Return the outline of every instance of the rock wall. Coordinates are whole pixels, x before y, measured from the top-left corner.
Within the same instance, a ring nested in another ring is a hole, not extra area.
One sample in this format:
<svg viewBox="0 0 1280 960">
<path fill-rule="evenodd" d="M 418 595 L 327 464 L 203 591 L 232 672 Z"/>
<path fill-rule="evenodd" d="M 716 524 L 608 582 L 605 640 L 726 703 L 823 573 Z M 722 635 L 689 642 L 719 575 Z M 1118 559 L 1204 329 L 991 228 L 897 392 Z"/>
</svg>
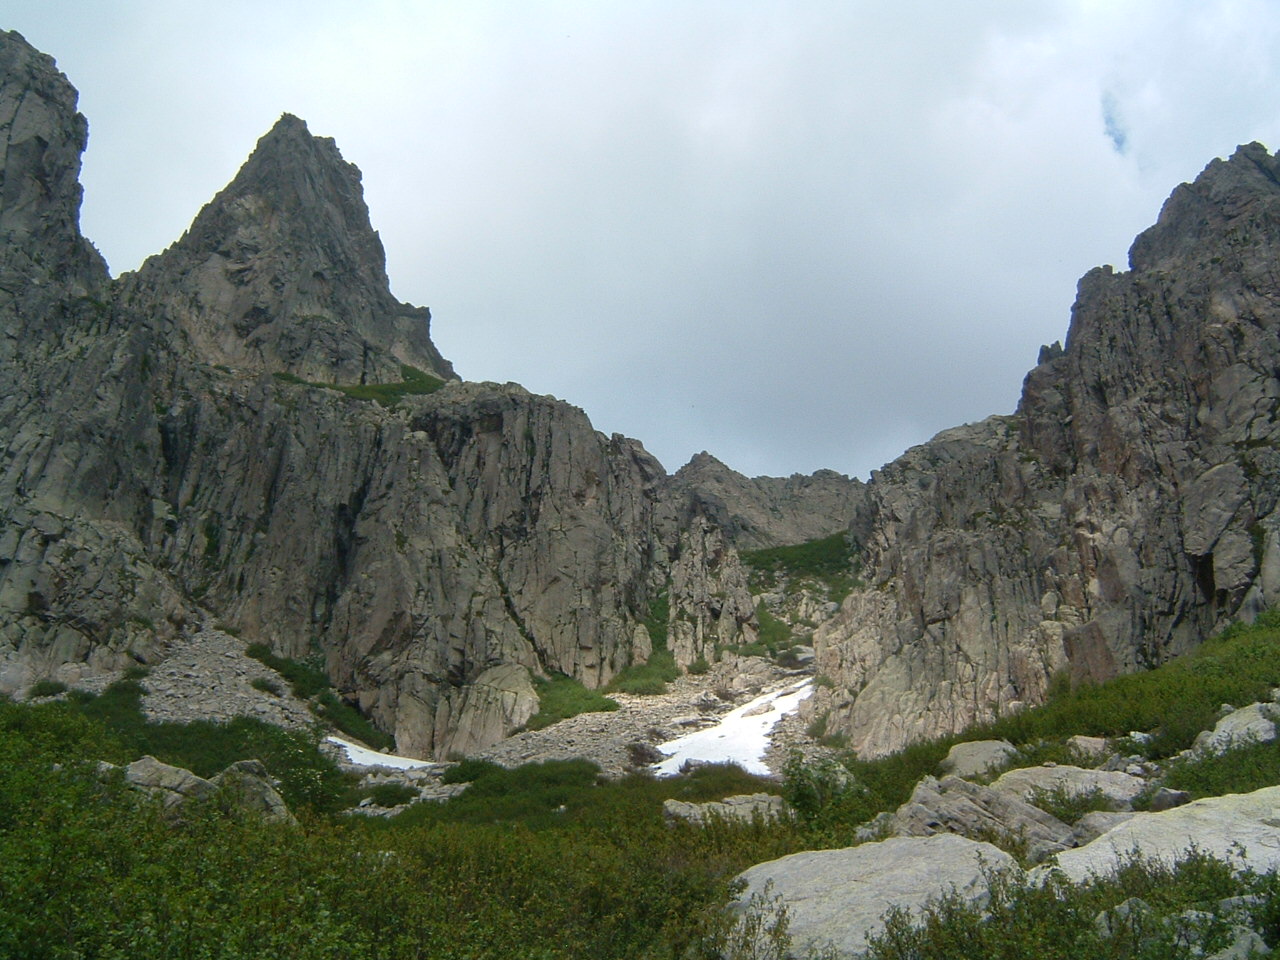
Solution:
<svg viewBox="0 0 1280 960">
<path fill-rule="evenodd" d="M 261 140 L 243 170 L 168 251 L 114 282 L 78 229 L 79 161 L 86 129 L 72 88 L 51 62 L 13 33 L 0 35 L 0 120 L 4 143 L 0 251 L 0 514 L 0 693 L 20 692 L 42 676 L 71 681 L 162 657 L 172 641 L 211 621 L 289 657 L 320 657 L 339 692 L 396 737 L 398 752 L 425 757 L 475 749 L 511 733 L 537 708 L 531 678 L 564 672 L 596 687 L 652 651 L 644 622 L 666 597 L 677 660 L 686 664 L 724 643 L 754 640 L 753 610 L 735 553 L 702 508 L 636 441 L 596 433 L 581 410 L 512 385 L 460 383 L 430 342 L 427 311 L 396 302 L 387 288 L 382 249 L 361 199 L 358 170 L 289 115 Z M 443 389 L 386 406 L 323 386 L 399 382 L 404 364 L 445 379 Z"/>
<path fill-rule="evenodd" d="M 1065 347 L 1044 348 L 1039 365 L 1028 374 L 1016 414 L 946 431 L 874 474 L 852 532 L 862 551 L 864 585 L 815 636 L 820 669 L 835 681 L 808 709 L 832 711 L 831 728 L 848 733 L 859 752 L 877 754 L 1042 700 L 1050 677 L 1065 669 L 1075 680 L 1098 679 L 1165 661 L 1238 615 L 1249 616 L 1280 600 L 1277 495 L 1280 490 L 1277 403 L 1280 391 L 1280 160 L 1253 143 L 1175 190 L 1155 225 L 1134 241 L 1127 273 L 1098 268 L 1081 279 Z"/>
</svg>

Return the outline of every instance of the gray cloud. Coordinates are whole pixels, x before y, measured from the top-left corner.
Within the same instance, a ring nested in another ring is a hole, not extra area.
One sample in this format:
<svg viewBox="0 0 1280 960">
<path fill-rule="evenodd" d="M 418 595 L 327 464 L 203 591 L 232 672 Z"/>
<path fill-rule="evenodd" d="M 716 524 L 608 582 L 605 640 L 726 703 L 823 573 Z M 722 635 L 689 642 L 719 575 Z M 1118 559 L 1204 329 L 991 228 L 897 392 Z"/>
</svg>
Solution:
<svg viewBox="0 0 1280 960">
<path fill-rule="evenodd" d="M 1280 78 L 1273 64 L 1280 12 L 1269 2 L 1002 3 L 881 5 L 868 2 L 522 3 L 128 3 L 15 0 L 4 22 L 53 55 L 80 90 L 92 137 L 85 163 L 84 229 L 119 271 L 174 241 L 202 203 L 224 184 L 281 111 L 296 112 L 360 167 L 397 296 L 433 308 L 435 340 L 468 379 L 514 380 L 582 406 L 600 429 L 638 436 L 671 470 L 703 448 L 744 472 L 779 474 L 829 467 L 860 476 L 946 426 L 1011 410 L 1039 345 L 1064 336 L 1076 279 L 1099 262 L 1123 266 L 1129 241 L 1154 220 L 1164 196 L 1214 158 L 1253 138 L 1280 147 Z"/>
</svg>

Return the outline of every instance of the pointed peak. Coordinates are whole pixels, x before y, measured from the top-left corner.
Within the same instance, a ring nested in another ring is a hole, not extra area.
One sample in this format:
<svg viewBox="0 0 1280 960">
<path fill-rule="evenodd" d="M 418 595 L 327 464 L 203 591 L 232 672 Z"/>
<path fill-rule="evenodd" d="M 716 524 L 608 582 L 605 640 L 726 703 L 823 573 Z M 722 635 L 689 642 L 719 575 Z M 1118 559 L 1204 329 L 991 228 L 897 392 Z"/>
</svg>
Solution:
<svg viewBox="0 0 1280 960">
<path fill-rule="evenodd" d="M 733 470 L 713 455 L 706 451 L 701 451 L 693 456 L 675 475 L 679 479 L 689 481 L 710 475 L 737 474 Z"/>
</svg>

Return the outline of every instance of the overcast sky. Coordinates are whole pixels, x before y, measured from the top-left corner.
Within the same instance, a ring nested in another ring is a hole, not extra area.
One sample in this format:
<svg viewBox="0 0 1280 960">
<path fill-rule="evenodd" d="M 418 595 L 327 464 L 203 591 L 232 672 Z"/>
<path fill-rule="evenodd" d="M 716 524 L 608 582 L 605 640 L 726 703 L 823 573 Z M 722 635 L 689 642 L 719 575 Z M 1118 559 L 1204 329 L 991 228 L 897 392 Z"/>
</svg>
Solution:
<svg viewBox="0 0 1280 960">
<path fill-rule="evenodd" d="M 1095 0 L 1091 2 L 861 2 L 857 0 L 552 2 L 264 0 L 5 0 L 0 22 L 53 56 L 79 90 L 90 128 L 82 225 L 118 275 L 175 241 L 283 111 L 296 113 L 360 167 L 396 297 L 432 308 L 434 341 L 465 379 L 513 381 L 584 407 L 598 429 L 638 437 L 672 472 L 703 448 L 748 475 L 836 470 L 861 477 L 943 428 L 1012 410 L 1040 345 L 1065 337 L 1077 278 L 1096 264 L 1124 266 L 1132 237 L 1153 222 L 1171 188 L 1251 139 L 1280 148 L 1280 3 L 1273 0 Z"/>
</svg>

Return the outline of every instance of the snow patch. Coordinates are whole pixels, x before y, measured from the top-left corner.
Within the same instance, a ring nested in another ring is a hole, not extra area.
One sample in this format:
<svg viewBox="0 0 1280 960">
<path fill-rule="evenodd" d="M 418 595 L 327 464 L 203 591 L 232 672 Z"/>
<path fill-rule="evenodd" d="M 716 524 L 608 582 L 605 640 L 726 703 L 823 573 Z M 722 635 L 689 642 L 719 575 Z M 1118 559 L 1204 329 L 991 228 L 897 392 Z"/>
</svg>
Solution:
<svg viewBox="0 0 1280 960">
<path fill-rule="evenodd" d="M 434 766 L 433 762 L 429 761 L 381 753 L 335 736 L 327 736 L 326 741 L 340 746 L 346 753 L 348 762 L 362 766 L 378 766 L 396 769 L 411 769 Z"/>
<path fill-rule="evenodd" d="M 687 760 L 715 763 L 735 762 L 752 774 L 767 775 L 771 772 L 763 761 L 773 727 L 786 715 L 798 709 L 800 702 L 813 694 L 813 680 L 806 680 L 793 686 L 762 695 L 728 713 L 713 727 L 697 731 L 659 745 L 658 749 L 669 757 L 652 767 L 656 775 L 663 776 L 676 775 Z"/>
</svg>

